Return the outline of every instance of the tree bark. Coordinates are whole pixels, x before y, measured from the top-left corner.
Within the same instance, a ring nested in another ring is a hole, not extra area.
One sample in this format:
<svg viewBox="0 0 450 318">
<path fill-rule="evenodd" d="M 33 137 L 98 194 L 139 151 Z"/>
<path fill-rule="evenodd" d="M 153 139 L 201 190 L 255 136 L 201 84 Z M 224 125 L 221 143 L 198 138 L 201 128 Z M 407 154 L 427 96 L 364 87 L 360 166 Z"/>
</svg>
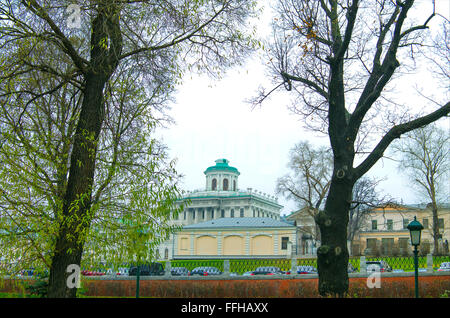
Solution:
<svg viewBox="0 0 450 318">
<path fill-rule="evenodd" d="M 70 289 L 66 285 L 67 276 L 66 269 L 71 264 L 80 264 L 84 243 L 84 238 L 89 229 L 92 217 L 90 212 L 91 204 L 91 193 L 95 169 L 95 160 L 97 148 L 97 142 L 104 116 L 103 91 L 106 81 L 104 76 L 90 74 L 86 81 L 86 88 L 79 120 L 76 131 L 71 159 L 69 178 L 63 207 L 62 218 L 56 243 L 50 271 L 48 297 L 76 297 L 76 288 Z"/>
<path fill-rule="evenodd" d="M 95 169 L 97 145 L 104 118 L 104 89 L 105 85 L 117 67 L 123 44 L 119 21 L 119 10 L 117 6 L 107 1 L 98 5 L 97 10 L 97 15 L 92 21 L 91 46 L 89 66 L 84 74 L 84 80 L 83 101 L 73 143 L 67 189 L 64 197 L 63 208 L 60 218 L 58 218 L 59 230 L 56 238 L 50 271 L 48 297 L 55 298 L 69 298 L 76 297 L 76 288 L 68 288 L 67 283 L 67 267 L 72 264 L 80 265 L 86 237 L 89 231 L 92 219 L 91 206 L 91 198 Z M 111 46 L 106 45 L 108 38 Z"/>
<path fill-rule="evenodd" d="M 438 211 L 436 201 L 432 202 L 432 212 L 433 232 L 433 240 L 434 242 L 433 255 L 438 255 L 440 254 L 439 247 L 439 241 L 440 235 L 439 226 Z"/>
<path fill-rule="evenodd" d="M 350 178 L 346 177 L 340 178 L 334 174 L 330 187 L 324 210 L 319 213 L 316 221 L 319 225 L 321 234 L 321 245 L 317 252 L 317 259 L 319 278 L 319 293 L 323 296 L 330 296 L 344 297 L 348 289 L 348 274 L 347 270 L 348 266 L 349 253 L 347 247 L 347 234 L 348 216 L 352 194 L 353 184 Z"/>
</svg>

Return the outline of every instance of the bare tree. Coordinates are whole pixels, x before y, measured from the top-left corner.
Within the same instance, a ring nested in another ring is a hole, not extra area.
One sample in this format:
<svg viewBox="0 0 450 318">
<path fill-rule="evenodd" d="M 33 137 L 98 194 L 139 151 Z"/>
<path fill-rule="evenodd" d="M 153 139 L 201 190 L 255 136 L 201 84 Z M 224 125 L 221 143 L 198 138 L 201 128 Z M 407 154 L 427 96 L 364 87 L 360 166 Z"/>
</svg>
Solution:
<svg viewBox="0 0 450 318">
<path fill-rule="evenodd" d="M 429 47 L 424 45 L 429 24 L 435 15 L 435 11 L 422 12 L 422 20 L 418 23 L 407 17 L 411 9 L 417 7 L 412 0 L 343 1 L 333 0 L 325 1 L 289 0 L 278 1 L 275 8 L 277 16 L 274 20 L 274 38 L 267 52 L 276 87 L 284 87 L 297 97 L 292 107 L 295 112 L 305 116 L 306 126 L 325 132 L 329 137 L 333 155 L 333 173 L 324 209 L 320 211 L 316 219 L 320 228 L 322 244 L 318 251 L 319 294 L 345 296 L 348 289 L 348 254 L 346 242 L 349 212 L 354 184 L 380 159 L 391 142 L 403 134 L 445 117 L 450 112 L 450 103 L 445 99 L 426 114 L 416 114 L 403 99 L 395 100 L 395 96 L 388 94 L 396 89 L 390 85 L 397 75 L 408 70 L 407 65 L 414 65 L 414 53 L 418 50 L 425 50 Z M 268 94 L 262 90 L 254 100 L 256 104 L 264 100 Z M 373 123 L 382 123 L 378 127 Z"/>
<path fill-rule="evenodd" d="M 315 225 L 313 228 L 307 227 L 304 228 L 305 234 L 309 234 L 316 242 L 320 241 L 320 232 L 317 225 L 314 220 L 320 209 L 328 191 L 331 177 L 331 169 L 332 165 L 331 156 L 331 149 L 324 147 L 320 147 L 315 149 L 308 141 L 297 143 L 290 152 L 290 160 L 288 166 L 291 173 L 278 179 L 276 192 L 285 196 L 285 197 L 298 203 L 299 208 L 303 208 L 305 212 L 313 221 Z"/>
<path fill-rule="evenodd" d="M 350 207 L 348 229 L 347 233 L 348 237 L 348 241 L 353 242 L 354 239 L 365 225 L 370 215 L 370 211 L 374 208 L 384 205 L 392 204 L 393 200 L 389 195 L 381 195 L 377 190 L 378 185 L 383 180 L 366 177 L 364 176 L 356 182 L 353 188 L 352 202 Z"/>
<path fill-rule="evenodd" d="M 286 198 L 292 199 L 300 203 L 301 206 L 306 206 L 311 209 L 318 211 L 322 205 L 323 201 L 327 194 L 331 177 L 332 158 L 330 149 L 326 147 L 319 147 L 316 149 L 308 142 L 300 142 L 291 149 L 290 154 L 290 159 L 288 167 L 292 173 L 278 179 L 277 186 L 277 192 L 286 196 Z"/>
<path fill-rule="evenodd" d="M 278 179 L 277 184 L 277 192 L 298 203 L 299 208 L 304 209 L 305 213 L 315 220 L 323 206 L 331 183 L 333 163 L 332 162 L 332 152 L 330 148 L 324 147 L 318 147 L 315 149 L 308 141 L 304 141 L 297 144 L 291 149 L 288 167 L 291 173 Z M 363 177 L 355 183 L 353 190 L 351 205 L 349 211 L 348 238 L 351 242 L 364 224 L 367 215 L 370 208 L 384 204 L 390 200 L 387 196 L 382 196 L 377 192 L 376 188 L 381 180 L 373 179 L 367 177 Z M 311 235 L 315 240 L 320 242 L 320 230 L 317 223 L 314 230 L 306 228 L 307 234 Z"/>
<path fill-rule="evenodd" d="M 417 189 L 422 198 L 428 199 L 431 205 L 432 217 L 431 231 L 434 243 L 433 254 L 438 256 L 439 252 L 439 240 L 440 236 L 439 227 L 439 203 L 446 203 L 450 195 L 448 186 L 450 157 L 450 136 L 449 132 L 439 128 L 435 125 L 430 125 L 423 128 L 412 131 L 394 145 L 394 149 L 399 152 L 402 157 L 399 163 L 399 167 L 402 172 L 406 173 L 412 182 L 411 185 Z"/>
</svg>

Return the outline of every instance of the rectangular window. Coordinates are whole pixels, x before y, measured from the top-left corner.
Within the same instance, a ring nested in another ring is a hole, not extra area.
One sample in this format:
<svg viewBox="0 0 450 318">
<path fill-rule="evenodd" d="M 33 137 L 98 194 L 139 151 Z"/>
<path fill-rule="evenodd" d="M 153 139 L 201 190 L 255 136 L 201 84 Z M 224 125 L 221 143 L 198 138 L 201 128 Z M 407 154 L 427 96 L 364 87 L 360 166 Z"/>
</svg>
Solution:
<svg viewBox="0 0 450 318">
<path fill-rule="evenodd" d="M 244 210 L 242 207 L 240 210 L 240 217 L 244 217 Z"/>
<path fill-rule="evenodd" d="M 392 219 L 388 219 L 386 224 L 387 226 L 387 230 L 389 231 L 393 230 L 393 221 Z"/>
<path fill-rule="evenodd" d="M 428 229 L 429 225 L 429 222 L 427 218 L 424 218 L 422 224 L 424 228 L 424 229 Z"/>
<path fill-rule="evenodd" d="M 232 208 L 231 210 L 230 214 L 231 212 L 231 217 L 234 218 L 234 211 Z"/>
<path fill-rule="evenodd" d="M 438 225 L 439 229 L 444 229 L 444 220 L 443 218 L 439 218 L 438 221 Z"/>
<path fill-rule="evenodd" d="M 221 217 L 224 218 L 225 216 L 225 211 L 223 210 L 221 210 Z"/>
<path fill-rule="evenodd" d="M 183 215 L 184 220 L 186 220 L 186 210 L 185 212 L 184 210 Z"/>
<path fill-rule="evenodd" d="M 409 225 L 409 220 L 407 219 L 403 219 L 403 229 L 407 229 L 408 223 Z"/>
<path fill-rule="evenodd" d="M 188 239 L 186 238 L 181 238 L 180 245 L 180 249 L 183 250 L 187 250 L 188 248 Z"/>
<path fill-rule="evenodd" d="M 369 238 L 366 240 L 366 244 L 367 248 L 368 248 L 372 249 L 377 247 L 377 239 L 373 238 Z"/>
<path fill-rule="evenodd" d="M 372 220 L 372 230 L 377 230 L 377 220 Z"/>
<path fill-rule="evenodd" d="M 288 243 L 289 241 L 289 237 L 282 237 L 281 248 L 283 250 L 287 250 Z"/>
<path fill-rule="evenodd" d="M 205 212 L 203 209 L 202 214 L 202 219 L 206 218 L 205 217 Z"/>
<path fill-rule="evenodd" d="M 409 243 L 409 238 L 400 238 L 399 237 L 398 242 L 399 247 L 404 249 L 408 247 Z"/>
<path fill-rule="evenodd" d="M 394 244 L 394 239 L 392 238 L 382 238 L 382 253 L 386 255 L 388 255 L 392 253 L 392 251 Z"/>
<path fill-rule="evenodd" d="M 212 209 L 211 214 L 211 218 L 214 219 L 214 209 Z"/>
</svg>

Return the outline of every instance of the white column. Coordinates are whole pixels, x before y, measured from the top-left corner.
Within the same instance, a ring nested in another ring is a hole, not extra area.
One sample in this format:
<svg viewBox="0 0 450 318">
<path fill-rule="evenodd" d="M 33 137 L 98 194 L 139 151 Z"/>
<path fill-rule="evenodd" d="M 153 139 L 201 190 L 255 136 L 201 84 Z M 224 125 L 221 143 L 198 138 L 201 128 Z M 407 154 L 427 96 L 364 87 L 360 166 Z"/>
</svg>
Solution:
<svg viewBox="0 0 450 318">
<path fill-rule="evenodd" d="M 218 243 L 217 249 L 218 255 L 221 256 L 222 254 L 222 232 L 218 232 L 217 237 L 217 245 Z"/>
<path fill-rule="evenodd" d="M 194 252 L 194 234 L 192 231 L 190 234 L 190 255 L 195 255 Z"/>
<path fill-rule="evenodd" d="M 250 232 L 246 232 L 245 245 L 245 255 L 250 255 Z"/>
</svg>

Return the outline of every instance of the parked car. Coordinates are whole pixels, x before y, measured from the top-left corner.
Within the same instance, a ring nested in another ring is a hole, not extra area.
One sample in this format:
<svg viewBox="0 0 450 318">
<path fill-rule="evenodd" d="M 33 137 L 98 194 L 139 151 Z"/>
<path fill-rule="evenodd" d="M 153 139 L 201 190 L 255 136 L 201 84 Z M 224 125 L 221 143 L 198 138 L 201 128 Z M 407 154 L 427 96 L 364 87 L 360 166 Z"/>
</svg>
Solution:
<svg viewBox="0 0 450 318">
<path fill-rule="evenodd" d="M 190 273 L 188 269 L 184 267 L 174 267 L 172 268 L 171 269 L 171 275 L 174 276 L 189 276 L 189 272 Z"/>
<path fill-rule="evenodd" d="M 117 272 L 116 275 L 127 276 L 129 275 L 129 268 L 127 267 L 119 267 Z"/>
<path fill-rule="evenodd" d="M 377 271 L 382 272 L 392 272 L 392 268 L 386 261 L 382 260 L 377 260 L 379 261 L 367 261 L 366 263 L 366 267 L 368 272 L 373 272 Z"/>
<path fill-rule="evenodd" d="M 296 269 L 296 273 L 299 274 L 317 274 L 317 269 L 315 267 L 311 266 L 297 266 Z"/>
<path fill-rule="evenodd" d="M 33 276 L 34 272 L 34 268 L 28 268 L 30 269 L 25 269 L 20 271 L 19 274 L 21 276 Z"/>
<path fill-rule="evenodd" d="M 441 262 L 439 269 L 438 267 L 437 271 L 450 271 L 450 262 L 444 262 L 442 264 Z"/>
<path fill-rule="evenodd" d="M 161 263 L 156 263 L 157 262 L 154 263 L 139 265 L 140 272 L 140 276 L 161 276 L 165 274 L 164 268 L 163 267 Z M 131 276 L 136 276 L 137 274 L 138 267 L 136 266 L 131 266 L 129 269 L 128 275 Z"/>
<path fill-rule="evenodd" d="M 191 271 L 189 275 L 192 276 L 198 275 L 201 276 L 220 275 L 223 273 L 217 268 L 215 267 L 196 267 Z"/>
<path fill-rule="evenodd" d="M 83 276 L 102 276 L 106 274 L 106 272 L 101 270 L 85 270 L 81 271 L 81 273 Z"/>
<path fill-rule="evenodd" d="M 250 276 L 251 275 L 272 275 L 285 274 L 284 272 L 279 269 L 281 268 L 270 266 L 265 266 L 263 267 L 259 267 L 254 270 L 256 271 L 251 272 Z"/>
<path fill-rule="evenodd" d="M 251 276 L 253 272 L 254 271 L 248 271 L 246 272 L 245 272 L 241 275 L 244 276 Z"/>
<path fill-rule="evenodd" d="M 350 263 L 348 263 L 348 273 L 350 273 L 357 272 L 357 271 L 354 266 Z"/>
</svg>

